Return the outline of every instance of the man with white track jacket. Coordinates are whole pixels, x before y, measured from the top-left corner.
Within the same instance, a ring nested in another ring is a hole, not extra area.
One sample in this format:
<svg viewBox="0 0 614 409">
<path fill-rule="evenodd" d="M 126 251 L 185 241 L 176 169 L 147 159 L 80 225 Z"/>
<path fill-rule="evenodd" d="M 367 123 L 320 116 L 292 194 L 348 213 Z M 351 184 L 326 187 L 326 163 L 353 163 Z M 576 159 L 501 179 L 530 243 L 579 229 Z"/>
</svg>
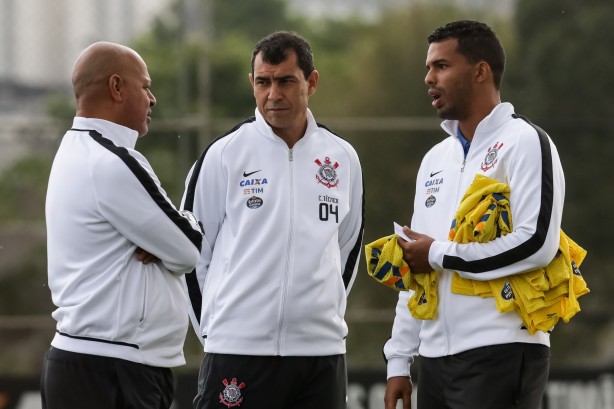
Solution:
<svg viewBox="0 0 614 409">
<path fill-rule="evenodd" d="M 345 405 L 345 341 L 348 331 L 344 318 L 347 297 L 356 274 L 363 230 L 363 193 L 361 169 L 357 154 L 350 144 L 316 122 L 306 104 L 317 83 L 317 72 L 312 65 L 302 66 L 302 61 L 312 59 L 308 44 L 295 33 L 278 32 L 262 40 L 253 52 L 251 79 L 258 107 L 255 115 L 214 141 L 205 151 L 190 171 L 182 206 L 203 221 L 206 238 L 195 274 L 186 276 L 192 305 L 194 325 L 204 344 L 205 356 L 202 365 L 195 407 L 208 408 L 240 404 L 242 408 L 338 408 Z"/>
<path fill-rule="evenodd" d="M 400 241 L 404 258 L 414 274 L 436 271 L 438 279 L 437 317 L 429 321 L 413 318 L 407 308 L 411 292 L 400 292 L 391 337 L 384 346 L 388 375 L 386 409 L 394 408 L 398 399 L 404 400 L 404 408 L 410 408 L 411 383 L 409 368 L 414 356 L 421 355 L 417 407 L 430 409 L 509 408 L 538 408 L 545 388 L 549 366 L 549 334 L 539 331 L 531 336 L 516 312 L 500 313 L 492 298 L 454 294 L 450 289 L 454 272 L 472 280 L 489 280 L 545 267 L 553 258 L 558 250 L 565 189 L 564 175 L 556 148 L 546 132 L 514 113 L 513 105 L 500 101 L 499 90 L 504 64 L 504 52 L 494 33 L 482 22 L 458 21 L 439 28 L 430 36 L 426 79 L 433 106 L 444 121 L 441 126 L 450 136 L 432 148 L 425 156 L 418 171 L 411 227 L 403 229 L 412 242 Z M 463 195 L 478 173 L 509 185 L 513 232 L 486 243 L 459 244 L 447 239 L 451 224 Z"/>
<path fill-rule="evenodd" d="M 48 280 L 53 302 L 57 307 L 52 316 L 57 321 L 56 332 L 46 356 L 41 381 L 42 408 L 55 409 L 87 408 L 96 409 L 118 408 L 146 409 L 171 407 L 174 392 L 173 377 L 170 368 L 184 364 L 183 346 L 189 322 L 187 301 L 183 287 L 182 275 L 193 270 L 198 258 L 203 236 L 200 225 L 189 212 L 178 211 L 171 202 L 146 158 L 135 149 L 136 140 L 147 133 L 151 110 L 156 101 L 150 89 L 151 83 L 145 63 L 134 50 L 118 44 L 98 42 L 85 49 L 77 60 L 73 73 L 73 84 L 78 108 L 72 126 L 63 137 L 51 168 L 46 201 Z"/>
</svg>

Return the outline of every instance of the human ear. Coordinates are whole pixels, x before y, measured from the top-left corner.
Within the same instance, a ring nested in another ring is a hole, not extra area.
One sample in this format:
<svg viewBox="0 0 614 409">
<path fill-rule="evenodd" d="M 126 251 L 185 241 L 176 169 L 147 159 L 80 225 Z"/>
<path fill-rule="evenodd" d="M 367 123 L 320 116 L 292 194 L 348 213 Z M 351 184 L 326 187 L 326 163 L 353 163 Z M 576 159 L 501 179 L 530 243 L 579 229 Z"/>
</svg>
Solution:
<svg viewBox="0 0 614 409">
<path fill-rule="evenodd" d="M 117 101 L 121 101 L 122 99 L 121 91 L 123 84 L 123 79 L 118 74 L 114 74 L 109 77 L 108 84 L 109 91 L 113 99 Z"/>
<path fill-rule="evenodd" d="M 309 86 L 308 91 L 308 95 L 310 96 L 314 94 L 319 80 L 319 75 L 318 71 L 314 69 L 311 73 L 307 79 Z"/>
<path fill-rule="evenodd" d="M 487 80 L 488 78 L 492 76 L 492 73 L 490 67 L 488 63 L 484 61 L 480 61 L 476 66 L 475 73 L 475 77 L 477 82 L 483 82 Z"/>
</svg>

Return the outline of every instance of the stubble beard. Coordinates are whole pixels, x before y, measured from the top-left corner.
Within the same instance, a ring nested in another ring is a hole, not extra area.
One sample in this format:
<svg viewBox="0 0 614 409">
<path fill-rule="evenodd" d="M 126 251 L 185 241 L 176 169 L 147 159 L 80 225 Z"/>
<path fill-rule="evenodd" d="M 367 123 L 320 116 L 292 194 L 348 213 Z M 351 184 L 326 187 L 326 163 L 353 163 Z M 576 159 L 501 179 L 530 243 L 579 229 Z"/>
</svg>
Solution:
<svg viewBox="0 0 614 409">
<path fill-rule="evenodd" d="M 449 95 L 447 96 L 450 103 L 447 108 L 439 109 L 437 111 L 437 115 L 440 119 L 449 120 L 461 120 L 469 117 L 470 113 L 471 100 L 472 98 L 470 90 L 466 90 L 463 94 L 464 96 L 460 98 L 454 98 L 454 95 Z"/>
</svg>

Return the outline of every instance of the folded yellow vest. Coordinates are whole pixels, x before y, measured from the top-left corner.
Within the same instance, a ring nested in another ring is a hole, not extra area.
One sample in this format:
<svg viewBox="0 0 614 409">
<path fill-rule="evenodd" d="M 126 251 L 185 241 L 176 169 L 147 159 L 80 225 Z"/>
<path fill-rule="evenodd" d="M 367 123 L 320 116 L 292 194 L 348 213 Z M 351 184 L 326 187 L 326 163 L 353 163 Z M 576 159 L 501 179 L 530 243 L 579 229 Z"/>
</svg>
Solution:
<svg viewBox="0 0 614 409">
<path fill-rule="evenodd" d="M 409 310 L 414 317 L 422 319 L 431 319 L 435 318 L 437 310 L 437 274 L 433 272 L 426 274 L 410 274 L 410 268 L 404 260 L 402 250 L 398 243 L 396 233 L 365 245 L 365 252 L 368 272 L 377 281 L 398 291 L 404 291 L 413 290 L 414 292 L 408 303 Z"/>
<path fill-rule="evenodd" d="M 561 231 L 559 249 L 556 256 L 545 268 L 488 281 L 479 281 L 466 279 L 455 273 L 452 282 L 451 291 L 458 294 L 494 297 L 499 312 L 517 311 L 531 335 L 538 330 L 549 331 L 561 318 L 567 323 L 580 309 L 577 299 L 589 291 L 578 268 L 586 255 L 585 251 Z M 510 186 L 481 175 L 477 175 L 464 196 L 452 223 L 449 239 L 459 243 L 487 242 L 512 231 L 511 212 L 509 206 Z M 411 297 L 408 306 L 413 316 L 420 319 L 432 319 L 436 316 L 437 304 L 437 274 L 433 272 L 426 274 L 412 274 L 402 258 L 402 253 L 395 234 L 366 245 L 366 255 L 369 274 L 379 282 L 401 291 L 412 290 L 416 293 Z"/>
</svg>

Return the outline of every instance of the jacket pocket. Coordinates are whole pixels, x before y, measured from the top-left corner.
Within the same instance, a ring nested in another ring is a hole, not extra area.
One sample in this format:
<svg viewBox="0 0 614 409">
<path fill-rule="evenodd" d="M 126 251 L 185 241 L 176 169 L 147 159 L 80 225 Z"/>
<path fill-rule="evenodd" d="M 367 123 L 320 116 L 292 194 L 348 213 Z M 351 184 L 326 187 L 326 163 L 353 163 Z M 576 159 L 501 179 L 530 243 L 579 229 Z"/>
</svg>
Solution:
<svg viewBox="0 0 614 409">
<path fill-rule="evenodd" d="M 147 316 L 147 310 L 149 291 L 149 276 L 150 272 L 148 268 L 146 268 L 142 271 L 143 277 L 143 286 L 141 296 L 142 296 L 141 301 L 141 309 L 140 314 L 139 325 L 141 325 Z"/>
</svg>

